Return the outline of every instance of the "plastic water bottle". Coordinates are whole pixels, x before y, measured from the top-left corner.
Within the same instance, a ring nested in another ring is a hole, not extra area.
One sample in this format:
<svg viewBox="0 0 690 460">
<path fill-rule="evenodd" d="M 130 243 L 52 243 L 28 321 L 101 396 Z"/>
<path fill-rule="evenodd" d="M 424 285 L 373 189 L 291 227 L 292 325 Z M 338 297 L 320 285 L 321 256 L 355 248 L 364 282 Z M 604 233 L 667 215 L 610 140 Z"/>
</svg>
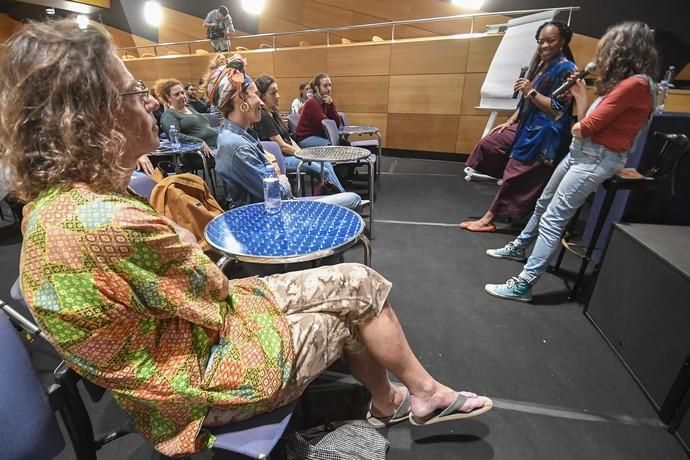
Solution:
<svg viewBox="0 0 690 460">
<path fill-rule="evenodd" d="M 169 137 L 171 148 L 174 150 L 178 150 L 181 148 L 179 138 L 179 134 L 178 130 L 175 125 L 170 125 L 169 132 Z"/>
<path fill-rule="evenodd" d="M 264 203 L 265 209 L 268 214 L 276 214 L 280 212 L 281 206 L 281 189 L 279 179 L 276 177 L 274 168 L 270 165 L 266 165 L 263 181 L 264 197 Z"/>
<path fill-rule="evenodd" d="M 668 96 L 668 93 L 671 86 L 671 81 L 672 81 L 675 68 L 674 66 L 670 66 L 666 72 L 662 81 L 658 85 L 657 102 L 656 113 L 659 114 L 663 113 L 665 108 L 665 102 Z"/>
</svg>

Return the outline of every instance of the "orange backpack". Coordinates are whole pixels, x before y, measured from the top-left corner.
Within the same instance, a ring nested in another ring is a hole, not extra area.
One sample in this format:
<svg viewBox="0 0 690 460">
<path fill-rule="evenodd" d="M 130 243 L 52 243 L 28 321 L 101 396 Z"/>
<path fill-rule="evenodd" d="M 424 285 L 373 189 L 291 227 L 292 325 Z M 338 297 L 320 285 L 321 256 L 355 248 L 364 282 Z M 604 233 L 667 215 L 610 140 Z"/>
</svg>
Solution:
<svg viewBox="0 0 690 460">
<path fill-rule="evenodd" d="M 167 217 L 194 234 L 200 246 L 207 252 L 211 249 L 204 237 L 205 226 L 214 218 L 224 212 L 220 205 L 211 194 L 205 182 L 199 176 L 189 173 L 167 176 L 160 180 L 153 188 L 149 201 L 151 205 L 158 213 Z"/>
</svg>

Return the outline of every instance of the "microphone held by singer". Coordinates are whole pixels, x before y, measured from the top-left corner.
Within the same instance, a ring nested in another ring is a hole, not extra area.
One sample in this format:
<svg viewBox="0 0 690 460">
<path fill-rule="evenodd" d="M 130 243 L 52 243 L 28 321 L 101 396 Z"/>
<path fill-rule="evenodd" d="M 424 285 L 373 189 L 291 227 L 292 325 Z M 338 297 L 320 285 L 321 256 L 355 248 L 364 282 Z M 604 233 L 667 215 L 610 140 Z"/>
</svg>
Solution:
<svg viewBox="0 0 690 460">
<path fill-rule="evenodd" d="M 551 97 L 559 97 L 571 88 L 577 81 L 582 79 L 590 73 L 595 70 L 596 66 L 595 62 L 589 62 L 586 66 L 582 71 L 578 72 L 575 76 L 564 83 L 559 87 L 552 93 Z"/>
<path fill-rule="evenodd" d="M 521 69 L 519 76 L 519 80 L 520 79 L 524 78 L 527 72 L 528 68 L 527 66 L 522 66 Z M 519 90 L 515 90 L 512 97 L 513 99 L 517 99 L 519 92 Z"/>
</svg>

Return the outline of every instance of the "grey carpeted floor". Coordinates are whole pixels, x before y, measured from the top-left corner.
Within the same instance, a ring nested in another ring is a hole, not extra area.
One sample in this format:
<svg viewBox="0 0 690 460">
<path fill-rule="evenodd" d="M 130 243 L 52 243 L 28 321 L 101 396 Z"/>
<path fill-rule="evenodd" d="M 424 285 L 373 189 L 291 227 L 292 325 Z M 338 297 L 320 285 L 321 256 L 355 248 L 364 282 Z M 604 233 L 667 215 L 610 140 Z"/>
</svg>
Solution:
<svg viewBox="0 0 690 460">
<path fill-rule="evenodd" d="M 567 303 L 567 281 L 547 273 L 534 290 L 534 304 L 523 304 L 491 298 L 482 290 L 485 283 L 503 281 L 519 272 L 520 264 L 486 257 L 485 249 L 504 245 L 521 227 L 504 224 L 496 234 L 474 234 L 459 230 L 456 224 L 467 217 L 481 215 L 490 203 L 497 186 L 487 183 L 464 182 L 461 163 L 393 158 L 385 158 L 376 201 L 375 238 L 372 242 L 373 266 L 394 283 L 391 299 L 416 354 L 429 371 L 440 380 L 459 389 L 469 389 L 494 398 L 496 408 L 489 413 L 473 419 L 420 428 L 403 423 L 382 432 L 391 443 L 388 459 L 562 459 L 686 459 L 678 442 L 661 425 L 649 402 L 608 346 L 582 314 L 582 304 Z M 354 417 L 365 409 L 366 402 L 357 387 L 342 384 L 338 390 L 313 392 L 305 402 L 318 410 L 296 417 L 298 422 L 315 423 L 323 418 Z M 99 454 L 100 459 L 143 459 L 160 458 L 138 435 L 130 435 L 105 447 Z M 19 240 L 14 229 L 1 228 L 2 292 L 7 293 L 17 274 Z M 90 408 L 98 431 L 123 423 L 122 414 L 109 398 Z M 49 350 L 41 349 L 33 354 L 39 370 L 48 371 L 52 360 Z M 346 260 L 361 261 L 361 249 L 352 249 L 345 255 Z M 225 454 L 208 452 L 194 458 L 229 458 Z M 566 267 L 573 268 L 576 262 L 566 258 Z M 72 458 L 67 451 L 60 458 Z"/>
</svg>

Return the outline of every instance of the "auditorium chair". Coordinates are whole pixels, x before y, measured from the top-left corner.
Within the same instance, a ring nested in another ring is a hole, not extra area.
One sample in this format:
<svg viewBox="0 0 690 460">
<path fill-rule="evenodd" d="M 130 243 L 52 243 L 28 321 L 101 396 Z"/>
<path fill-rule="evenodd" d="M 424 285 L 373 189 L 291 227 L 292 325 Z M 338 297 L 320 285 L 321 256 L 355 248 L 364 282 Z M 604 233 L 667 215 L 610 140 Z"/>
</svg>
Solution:
<svg viewBox="0 0 690 460">
<path fill-rule="evenodd" d="M 135 171 L 132 175 L 128 184 L 128 188 L 136 195 L 148 201 L 150 198 L 151 193 L 156 184 L 156 183 L 151 177 L 144 173 L 137 171 Z"/>
<path fill-rule="evenodd" d="M 688 138 L 682 134 L 670 134 L 655 132 L 654 136 L 664 141 L 656 159 L 651 169 L 643 174 L 632 168 L 625 168 L 602 184 L 606 192 L 603 203 L 600 209 L 592 235 L 584 253 L 577 251 L 577 246 L 570 241 L 575 226 L 582 208 L 579 209 L 566 228 L 561 241 L 562 246 L 553 270 L 558 273 L 566 249 L 581 259 L 580 267 L 569 296 L 569 300 L 575 300 L 598 240 L 615 197 L 618 191 L 641 189 L 649 187 L 656 187 L 663 183 L 669 182 L 672 196 L 674 193 L 677 179 L 676 174 L 677 165 L 688 150 Z M 599 268 L 597 263 L 594 270 L 594 279 Z"/>
<path fill-rule="evenodd" d="M 296 129 L 299 122 L 300 116 L 300 114 L 289 114 L 288 117 L 288 129 L 291 135 L 294 137 L 296 133 Z"/>
<path fill-rule="evenodd" d="M 349 141 L 351 146 L 360 147 L 366 148 L 371 150 L 377 155 L 376 162 L 377 167 L 375 171 L 375 176 L 377 179 L 380 172 L 381 148 L 378 139 L 374 138 L 370 139 L 352 141 L 350 138 Z M 338 112 L 342 123 L 345 126 L 349 126 L 349 125 L 345 112 Z"/>
<path fill-rule="evenodd" d="M 279 144 L 273 141 L 261 141 L 262 146 L 265 151 L 271 154 L 275 157 L 281 172 L 291 178 L 295 178 L 297 180 L 303 181 L 306 172 L 302 171 L 300 176 L 298 179 L 296 172 L 288 175 L 286 172 L 285 161 L 283 153 L 281 152 Z M 315 186 L 313 177 L 309 177 L 311 178 L 311 190 L 314 190 Z"/>
</svg>

